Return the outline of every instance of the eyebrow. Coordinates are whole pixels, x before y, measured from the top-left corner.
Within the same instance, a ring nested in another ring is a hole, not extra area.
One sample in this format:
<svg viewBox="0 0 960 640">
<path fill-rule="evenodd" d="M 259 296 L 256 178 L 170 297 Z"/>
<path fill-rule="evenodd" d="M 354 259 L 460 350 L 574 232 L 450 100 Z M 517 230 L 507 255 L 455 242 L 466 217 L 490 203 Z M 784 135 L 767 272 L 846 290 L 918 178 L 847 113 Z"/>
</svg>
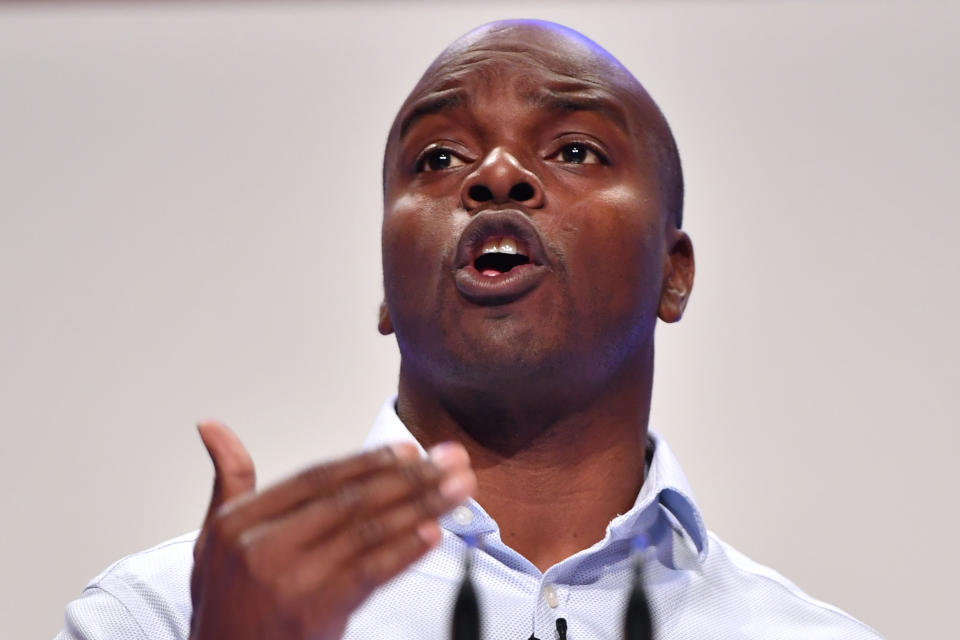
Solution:
<svg viewBox="0 0 960 640">
<path fill-rule="evenodd" d="M 531 106 L 564 113 L 580 111 L 591 111 L 600 113 L 626 133 L 630 133 L 626 112 L 619 102 L 605 95 L 596 93 L 590 90 L 573 92 L 552 90 L 548 88 L 543 88 L 528 95 L 528 102 Z M 401 140 L 413 125 L 423 117 L 459 107 L 467 103 L 470 98 L 463 87 L 455 87 L 432 93 L 414 102 L 401 120 L 399 134 Z"/>
<path fill-rule="evenodd" d="M 463 88 L 457 87 L 433 93 L 415 102 L 401 120 L 399 138 L 403 138 L 410 128 L 419 120 L 428 115 L 434 114 L 463 105 L 466 101 L 466 93 Z"/>
<path fill-rule="evenodd" d="M 587 93 L 582 92 L 576 93 L 560 92 L 548 89 L 544 89 L 529 96 L 530 103 L 537 107 L 560 112 L 591 111 L 598 112 L 619 127 L 624 132 L 630 134 L 628 122 L 625 111 L 618 101 L 604 95 L 591 92 Z"/>
</svg>

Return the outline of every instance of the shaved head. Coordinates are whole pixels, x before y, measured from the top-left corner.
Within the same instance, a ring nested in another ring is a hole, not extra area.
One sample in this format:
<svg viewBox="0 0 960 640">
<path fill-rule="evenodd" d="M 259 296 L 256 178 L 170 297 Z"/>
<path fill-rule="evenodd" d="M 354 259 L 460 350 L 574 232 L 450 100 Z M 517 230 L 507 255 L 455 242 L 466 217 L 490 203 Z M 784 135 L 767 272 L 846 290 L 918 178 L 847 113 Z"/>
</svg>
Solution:
<svg viewBox="0 0 960 640">
<path fill-rule="evenodd" d="M 489 76 L 493 85 L 505 57 L 520 65 L 527 65 L 548 71 L 559 79 L 576 80 L 612 94 L 633 117 L 627 132 L 641 141 L 654 156 L 665 213 L 679 228 L 682 224 L 684 189 L 681 164 L 676 144 L 668 123 L 659 108 L 644 88 L 623 64 L 599 45 L 579 32 L 555 23 L 535 20 L 505 20 L 482 25 L 454 41 L 431 63 L 398 112 L 388 137 L 383 169 L 385 184 L 394 159 L 390 152 L 412 120 L 422 113 L 459 99 L 455 93 L 444 94 L 444 88 L 454 84 L 465 75 Z M 431 102 L 417 104 L 425 96 L 437 97 Z"/>
</svg>

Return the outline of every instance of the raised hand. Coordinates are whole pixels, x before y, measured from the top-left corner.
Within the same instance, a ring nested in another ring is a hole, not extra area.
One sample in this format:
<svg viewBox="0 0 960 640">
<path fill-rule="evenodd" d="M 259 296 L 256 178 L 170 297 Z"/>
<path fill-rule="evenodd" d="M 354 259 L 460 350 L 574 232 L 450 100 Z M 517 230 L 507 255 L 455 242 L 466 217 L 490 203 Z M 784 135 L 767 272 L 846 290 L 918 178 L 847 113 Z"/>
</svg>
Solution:
<svg viewBox="0 0 960 640">
<path fill-rule="evenodd" d="M 440 541 L 441 531 L 435 519 L 467 498 L 477 486 L 465 449 L 456 443 L 444 443 L 431 450 L 429 460 L 422 460 L 412 444 L 395 445 L 308 468 L 257 494 L 253 462 L 240 440 L 223 424 L 211 421 L 200 424 L 199 432 L 215 466 L 215 482 L 208 513 L 194 549 L 194 567 L 191 582 L 193 610 L 191 640 L 298 639 L 332 640 L 341 638 L 350 615 L 376 587 L 389 580 Z"/>
</svg>

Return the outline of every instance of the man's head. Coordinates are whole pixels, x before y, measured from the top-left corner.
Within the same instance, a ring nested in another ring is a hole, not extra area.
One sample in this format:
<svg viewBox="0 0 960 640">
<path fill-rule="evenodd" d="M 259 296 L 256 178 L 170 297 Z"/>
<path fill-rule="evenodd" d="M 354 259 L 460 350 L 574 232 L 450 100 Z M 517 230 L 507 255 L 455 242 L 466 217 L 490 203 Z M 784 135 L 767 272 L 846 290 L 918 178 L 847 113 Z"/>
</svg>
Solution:
<svg viewBox="0 0 960 640">
<path fill-rule="evenodd" d="M 383 244 L 385 300 L 380 323 L 381 332 L 396 332 L 406 373 L 437 384 L 494 392 L 517 387 L 603 385 L 613 374 L 651 357 L 656 316 L 673 323 L 681 316 L 693 279 L 692 247 L 681 229 L 683 186 L 675 145 L 665 119 L 644 89 L 618 61 L 586 37 L 553 23 L 511 20 L 482 26 L 453 43 L 432 63 L 401 108 L 391 130 L 385 154 Z"/>
</svg>

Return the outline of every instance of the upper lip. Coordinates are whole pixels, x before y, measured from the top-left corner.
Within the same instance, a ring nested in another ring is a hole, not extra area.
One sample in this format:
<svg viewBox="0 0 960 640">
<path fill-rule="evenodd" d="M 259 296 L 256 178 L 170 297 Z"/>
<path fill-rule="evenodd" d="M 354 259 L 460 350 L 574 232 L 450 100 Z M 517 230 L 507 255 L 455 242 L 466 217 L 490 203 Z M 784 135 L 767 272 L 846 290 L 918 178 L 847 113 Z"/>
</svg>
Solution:
<svg viewBox="0 0 960 640">
<path fill-rule="evenodd" d="M 458 245 L 455 261 L 455 268 L 461 269 L 473 264 L 478 257 L 485 241 L 490 238 L 511 236 L 517 238 L 526 248 L 526 254 L 532 265 L 546 265 L 546 254 L 538 232 L 527 216 L 518 210 L 488 210 L 476 214 L 462 232 Z"/>
</svg>

